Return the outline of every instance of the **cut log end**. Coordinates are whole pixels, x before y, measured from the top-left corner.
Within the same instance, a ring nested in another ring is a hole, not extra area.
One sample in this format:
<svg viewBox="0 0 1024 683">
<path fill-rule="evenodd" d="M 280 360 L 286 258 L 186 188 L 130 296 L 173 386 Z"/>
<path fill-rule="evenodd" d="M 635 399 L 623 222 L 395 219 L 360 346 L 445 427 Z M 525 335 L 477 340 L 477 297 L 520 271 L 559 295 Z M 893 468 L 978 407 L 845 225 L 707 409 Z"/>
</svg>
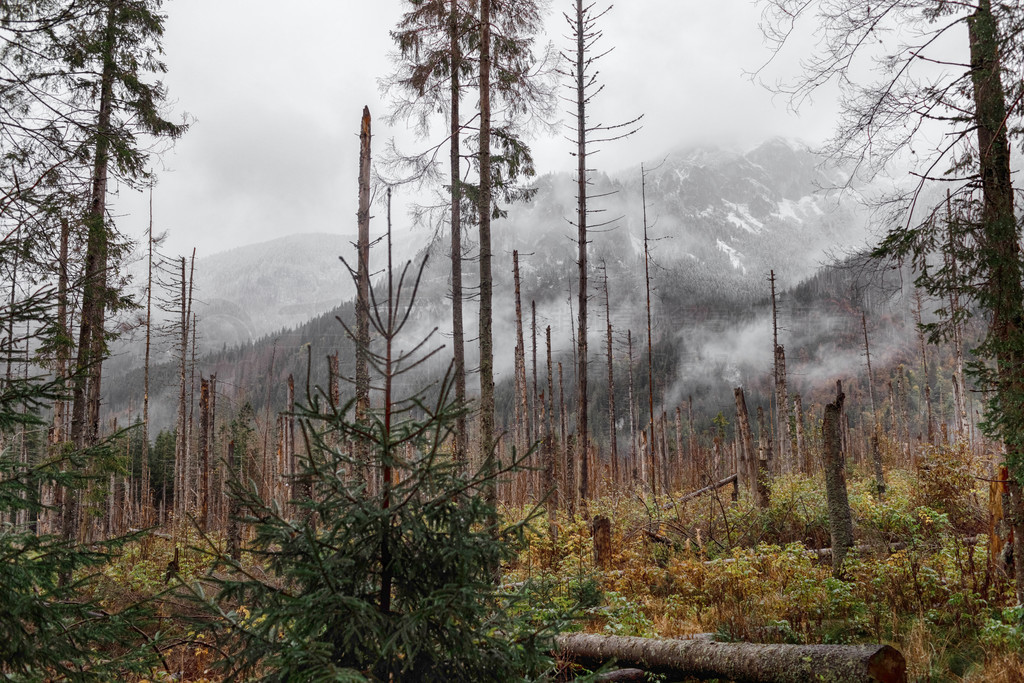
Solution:
<svg viewBox="0 0 1024 683">
<path fill-rule="evenodd" d="M 879 683 L 905 683 L 907 679 L 907 669 L 905 659 L 900 652 L 888 645 L 883 645 L 868 661 L 868 670 L 873 679 Z"/>
</svg>

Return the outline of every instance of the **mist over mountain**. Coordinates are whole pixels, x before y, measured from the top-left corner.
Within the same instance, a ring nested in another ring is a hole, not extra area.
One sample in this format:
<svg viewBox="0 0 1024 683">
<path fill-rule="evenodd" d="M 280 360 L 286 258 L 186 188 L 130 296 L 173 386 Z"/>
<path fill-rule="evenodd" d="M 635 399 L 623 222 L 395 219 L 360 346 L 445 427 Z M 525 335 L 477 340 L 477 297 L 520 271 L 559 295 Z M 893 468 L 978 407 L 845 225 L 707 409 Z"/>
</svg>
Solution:
<svg viewBox="0 0 1024 683">
<path fill-rule="evenodd" d="M 354 234 L 308 233 L 283 237 L 267 242 L 247 245 L 196 259 L 196 313 L 202 319 L 201 333 L 209 349 L 226 344 L 232 346 L 254 340 L 275 331 L 304 322 L 354 296 L 355 287 L 339 257 L 343 256 L 352 264 Z"/>
<path fill-rule="evenodd" d="M 668 405 L 687 395 L 718 393 L 761 373 L 771 363 L 768 272 L 774 269 L 780 294 L 815 274 L 832 254 L 863 246 L 870 231 L 857 193 L 828 193 L 821 190 L 841 183 L 844 177 L 799 143 L 776 138 L 745 152 L 708 147 L 683 148 L 644 168 L 644 183 L 639 166 L 614 175 L 595 174 L 591 188 L 590 352 L 597 394 L 605 377 L 605 277 L 617 364 L 627 361 L 626 332 L 631 331 L 634 361 L 646 360 L 646 271 L 650 272 L 652 320 L 658 403 Z M 199 367 L 250 400 L 279 406 L 286 376 L 304 377 L 307 352 L 313 360 L 313 382 L 326 382 L 325 356 L 340 350 L 343 375 L 351 369 L 350 344 L 335 317 L 351 318 L 353 287 L 337 256 L 352 253 L 351 237 L 313 233 L 240 248 L 196 261 L 200 344 L 208 351 Z M 534 305 L 539 363 L 543 364 L 545 329 L 551 327 L 553 357 L 563 362 L 568 386 L 572 381 L 576 307 L 575 183 L 568 172 L 539 177 L 536 196 L 530 204 L 509 206 L 507 218 L 494 223 L 493 247 L 495 368 L 500 400 L 509 401 L 515 331 L 512 253 L 519 250 L 524 329 L 530 358 Z M 444 233 L 420 251 L 427 260 L 406 346 L 436 328 L 439 345 L 450 341 L 450 265 Z M 476 366 L 475 235 L 469 229 L 465 257 L 467 366 Z M 815 337 L 841 326 L 821 310 L 802 323 L 789 320 L 791 340 L 819 349 Z M 378 274 L 387 257 L 380 243 L 371 252 L 371 270 Z M 124 397 L 142 379 L 138 370 L 124 375 Z M 451 353 L 444 350 L 428 371 L 441 372 Z M 644 195 L 646 204 L 649 262 L 644 259 Z M 173 373 L 167 372 L 166 400 L 173 403 Z M 823 374 L 810 368 L 816 358 L 805 355 L 805 376 Z M 119 389 L 111 394 L 111 408 L 122 408 Z M 832 367 L 836 353 L 825 350 Z M 856 351 L 847 359 L 856 366 Z"/>
</svg>

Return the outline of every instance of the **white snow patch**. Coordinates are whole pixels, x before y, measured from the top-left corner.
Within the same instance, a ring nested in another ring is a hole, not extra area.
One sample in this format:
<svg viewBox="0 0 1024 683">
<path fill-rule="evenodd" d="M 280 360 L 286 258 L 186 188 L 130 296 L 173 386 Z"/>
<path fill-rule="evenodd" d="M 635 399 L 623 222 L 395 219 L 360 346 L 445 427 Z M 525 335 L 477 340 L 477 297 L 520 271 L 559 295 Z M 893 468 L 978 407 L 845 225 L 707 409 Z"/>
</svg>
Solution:
<svg viewBox="0 0 1024 683">
<path fill-rule="evenodd" d="M 752 234 L 760 234 L 764 228 L 764 224 L 752 216 L 749 211 L 749 208 L 745 205 L 734 204 L 730 202 L 722 202 L 733 209 L 726 217 L 728 221 L 737 227 L 743 229 Z"/>
<path fill-rule="evenodd" d="M 778 203 L 778 209 L 775 213 L 782 218 L 796 221 L 797 222 L 803 222 L 803 218 L 796 211 L 798 205 L 791 200 L 785 199 Z"/>
<path fill-rule="evenodd" d="M 716 239 L 716 245 L 719 250 L 727 254 L 734 269 L 741 269 L 745 276 L 747 272 L 741 261 L 743 255 L 735 249 L 719 239 Z"/>
<path fill-rule="evenodd" d="M 644 245 L 642 240 L 638 237 L 630 233 L 630 242 L 633 249 L 634 254 L 640 255 L 644 253 Z"/>
<path fill-rule="evenodd" d="M 824 213 L 819 203 L 814 196 L 807 195 L 795 202 L 789 199 L 784 199 L 778 203 L 778 209 L 773 213 L 783 219 L 789 219 L 798 222 L 804 222 L 808 217 L 816 215 L 819 216 Z"/>
</svg>

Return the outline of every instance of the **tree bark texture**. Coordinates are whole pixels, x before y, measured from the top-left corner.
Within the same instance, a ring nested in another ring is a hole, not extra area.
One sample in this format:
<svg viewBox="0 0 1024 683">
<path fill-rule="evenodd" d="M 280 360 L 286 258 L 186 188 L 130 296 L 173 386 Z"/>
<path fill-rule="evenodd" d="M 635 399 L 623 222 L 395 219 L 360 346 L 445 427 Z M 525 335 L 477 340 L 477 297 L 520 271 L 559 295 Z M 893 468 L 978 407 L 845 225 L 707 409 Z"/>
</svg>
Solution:
<svg viewBox="0 0 1024 683">
<path fill-rule="evenodd" d="M 809 455 L 805 444 L 804 425 L 804 419 L 802 401 L 800 394 L 794 394 L 794 401 L 795 418 L 796 436 L 796 449 L 795 460 L 802 469 L 805 474 L 813 474 L 813 464 Z"/>
<path fill-rule="evenodd" d="M 992 313 L 986 346 L 995 351 L 997 374 L 997 397 L 1000 413 L 1000 431 L 1005 445 L 1011 476 L 1016 482 L 1010 485 L 1016 551 L 1024 539 L 1024 507 L 1018 487 L 1024 476 L 1024 436 L 1020 427 L 1024 424 L 1024 369 L 1020 341 L 1024 319 L 1024 286 L 1021 281 L 1020 232 L 1014 214 L 1014 201 L 1006 120 L 1008 116 L 1001 73 L 1000 31 L 989 0 L 980 0 L 968 24 L 976 125 L 983 198 L 983 211 L 980 242 L 982 262 L 987 271 L 987 290 L 981 304 Z M 1024 602 L 1024 553 L 1014 553 L 1018 603 Z"/>
<path fill-rule="evenodd" d="M 479 167 L 480 181 L 478 206 L 479 270 L 479 371 L 480 393 L 480 448 L 487 472 L 492 473 L 496 470 L 495 413 L 493 368 L 492 303 L 493 294 L 491 233 L 492 199 L 491 118 L 491 0 L 480 0 L 479 89 Z M 490 484 L 485 492 L 491 503 L 496 501 L 497 492 L 495 485 Z"/>
<path fill-rule="evenodd" d="M 833 570 L 836 577 L 840 574 L 847 549 L 853 545 L 853 533 L 851 512 L 848 500 L 844 455 L 841 446 L 841 427 L 840 420 L 843 402 L 845 398 L 840 385 L 837 381 L 837 396 L 835 402 L 826 404 L 822 429 L 824 444 L 824 463 L 827 503 L 833 550 Z"/>
<path fill-rule="evenodd" d="M 615 399 L 615 388 L 613 363 L 614 359 L 613 350 L 613 330 L 610 315 L 610 309 L 607 272 L 606 271 L 604 286 L 606 317 L 606 347 L 608 366 L 608 372 L 609 430 L 609 450 L 611 461 L 611 478 L 615 485 L 619 485 L 621 482 L 617 443 L 617 421 Z"/>
<path fill-rule="evenodd" d="M 741 683 L 903 683 L 907 680 L 905 660 L 901 653 L 888 645 L 799 645 L 732 643 L 721 643 L 703 640 L 660 640 L 637 637 L 573 634 L 559 636 L 556 640 L 558 653 L 563 658 L 590 666 L 595 666 L 613 660 L 622 666 L 637 667 L 655 673 L 664 673 L 674 677 L 692 677 L 702 679 L 722 678 Z"/>
<path fill-rule="evenodd" d="M 749 415 L 742 387 L 735 387 L 734 392 L 737 414 L 737 425 L 741 446 L 741 451 L 738 458 L 737 474 L 740 487 L 748 491 L 752 490 L 752 486 L 756 479 L 756 455 L 753 448 L 749 419 Z"/>
<path fill-rule="evenodd" d="M 601 515 L 595 517 L 592 521 L 594 553 L 594 562 L 596 567 L 602 570 L 608 570 L 611 566 L 612 548 L 611 525 L 610 519 L 606 516 Z"/>
<path fill-rule="evenodd" d="M 580 465 L 580 499 L 585 502 L 589 495 L 589 473 L 587 458 L 589 440 L 588 427 L 588 323 L 587 202 L 587 165 L 586 71 L 588 64 L 586 53 L 586 37 L 585 12 L 587 5 L 583 0 L 576 0 L 575 32 L 576 44 L 575 65 L 576 87 L 577 201 L 578 285 L 577 388 L 577 442 Z"/>
<path fill-rule="evenodd" d="M 778 427 L 777 434 L 779 461 L 778 466 L 781 474 L 790 474 L 796 470 L 793 457 L 788 402 L 787 376 L 784 346 L 777 344 L 774 351 L 775 371 L 775 387 L 776 407 Z"/>
<path fill-rule="evenodd" d="M 461 222 L 461 152 L 460 73 L 462 61 L 459 26 L 459 0 L 451 0 L 451 9 L 449 14 L 450 68 L 450 118 L 449 165 L 451 204 L 451 244 L 450 248 L 452 300 L 453 367 L 456 402 L 461 406 L 466 404 L 465 348 L 463 310 Z M 464 413 L 460 413 L 455 423 L 455 460 L 465 465 L 467 461 L 468 445 L 467 421 Z"/>
<path fill-rule="evenodd" d="M 87 234 L 84 280 L 75 379 L 72 388 L 72 439 L 77 447 L 94 444 L 98 437 L 101 372 L 106 345 L 104 331 L 106 303 L 109 295 L 107 289 L 108 232 L 106 222 L 106 201 L 110 152 L 110 131 L 112 123 L 115 71 L 116 31 L 114 7 L 108 9 L 103 47 L 103 67 L 100 83 L 100 97 L 97 120 L 89 205 L 85 219 Z"/>
</svg>

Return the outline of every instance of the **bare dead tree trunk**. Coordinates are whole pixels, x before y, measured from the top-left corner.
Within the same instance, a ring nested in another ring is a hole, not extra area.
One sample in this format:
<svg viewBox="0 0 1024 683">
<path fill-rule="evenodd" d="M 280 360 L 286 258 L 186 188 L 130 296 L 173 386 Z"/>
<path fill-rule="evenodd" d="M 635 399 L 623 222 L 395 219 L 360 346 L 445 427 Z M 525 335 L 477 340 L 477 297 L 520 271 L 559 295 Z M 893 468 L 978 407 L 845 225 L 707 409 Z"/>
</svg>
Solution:
<svg viewBox="0 0 1024 683">
<path fill-rule="evenodd" d="M 757 469 L 754 479 L 754 498 L 755 506 L 762 509 L 769 507 L 769 489 L 768 484 L 771 477 L 771 464 L 772 444 L 769 430 L 766 425 L 763 408 L 758 405 L 757 414 L 759 433 L 759 441 Z"/>
<path fill-rule="evenodd" d="M 823 449 L 826 489 L 833 553 L 833 573 L 838 578 L 842 572 L 842 565 L 847 551 L 853 544 L 852 518 L 847 495 L 845 459 L 841 444 L 841 420 L 842 408 L 845 397 L 842 391 L 841 382 L 837 382 L 837 393 L 835 402 L 826 404 L 822 428 L 824 444 Z"/>
<path fill-rule="evenodd" d="M 228 520 L 228 546 L 229 556 L 236 562 L 240 560 L 240 548 L 241 534 L 239 517 L 240 511 L 237 496 L 232 493 L 229 497 Z M 227 449 L 227 465 L 229 473 L 229 481 L 236 486 L 238 482 L 238 474 L 235 456 L 235 441 L 230 439 Z"/>
<path fill-rule="evenodd" d="M 949 293 L 951 335 L 954 351 L 954 362 L 952 382 L 954 398 L 955 422 L 958 440 L 970 443 L 970 427 L 966 403 L 967 390 L 964 375 L 963 326 L 960 320 L 961 308 L 957 287 L 951 287 Z M 954 222 L 949 191 L 947 189 L 947 217 L 948 239 L 946 253 L 946 262 L 954 282 L 959 282 L 959 263 L 956 255 L 960 247 L 953 228 Z"/>
<path fill-rule="evenodd" d="M 575 68 L 576 109 L 577 211 L 576 221 L 578 254 L 578 324 L 577 343 L 578 347 L 577 394 L 577 444 L 579 449 L 581 466 L 580 475 L 580 496 L 585 506 L 588 496 L 589 473 L 586 460 L 589 440 L 588 425 L 588 340 L 587 297 L 588 293 L 587 230 L 587 136 L 588 130 L 586 114 L 588 62 L 586 58 L 587 37 L 584 0 L 576 0 L 574 29 L 576 41 Z"/>
<path fill-rule="evenodd" d="M 688 396 L 687 409 L 689 432 L 689 442 L 691 469 L 692 486 L 696 487 L 699 482 L 700 473 L 703 467 L 701 455 L 699 451 L 696 433 L 693 410 L 693 401 L 692 396 Z"/>
<path fill-rule="evenodd" d="M 901 364 L 898 368 L 898 397 L 900 404 L 901 419 L 903 424 L 903 454 L 904 464 L 911 465 L 910 450 L 910 430 L 907 405 L 908 403 L 908 393 L 905 381 L 904 369 Z"/>
<path fill-rule="evenodd" d="M 564 479 L 564 488 L 559 500 L 563 501 L 570 518 L 575 517 L 576 507 L 576 477 L 575 458 L 572 450 L 567 440 L 567 417 L 565 412 L 563 370 L 561 361 L 558 365 L 559 385 L 559 393 L 562 440 L 562 456 Z"/>
<path fill-rule="evenodd" d="M 740 449 L 739 460 L 737 469 L 738 483 L 741 488 L 751 491 L 753 483 L 756 482 L 756 470 L 757 464 L 753 448 L 748 409 L 746 404 L 744 391 L 742 387 L 735 387 L 734 393 L 737 415 L 737 428 L 739 433 Z"/>
<path fill-rule="evenodd" d="M 682 431 L 681 408 L 677 405 L 675 409 L 675 442 L 677 462 L 677 476 L 676 483 L 679 488 L 684 488 L 689 484 L 686 477 L 687 471 L 687 461 L 684 453 L 682 437 Z"/>
<path fill-rule="evenodd" d="M 189 408 L 186 444 L 187 482 L 187 488 L 189 495 L 189 509 L 193 511 L 198 510 L 199 498 L 199 489 L 197 484 L 193 493 L 192 488 L 198 478 L 197 471 L 199 467 L 198 454 L 193 451 L 194 419 L 196 388 L 195 378 L 196 362 L 196 316 L 192 313 L 190 326 L 191 338 L 191 356 L 189 366 Z M 190 277 L 189 307 L 191 311 L 192 293 L 191 286 L 192 278 Z"/>
<path fill-rule="evenodd" d="M 514 364 L 515 382 L 514 414 L 516 423 L 515 434 L 515 443 L 520 455 L 527 451 L 529 439 L 529 406 L 525 359 L 525 347 L 523 329 L 519 264 L 518 251 L 514 249 L 513 257 L 514 294 L 515 298 L 515 320 L 516 340 Z"/>
<path fill-rule="evenodd" d="M 628 373 L 629 377 L 628 388 L 628 404 L 630 435 L 629 470 L 629 478 L 631 482 L 635 484 L 637 480 L 638 474 L 637 460 L 638 456 L 637 449 L 637 424 L 636 405 L 634 395 L 633 359 L 631 330 L 627 330 L 627 335 L 628 357 Z"/>
<path fill-rule="evenodd" d="M 142 432 L 143 437 L 144 451 L 142 470 L 142 499 L 141 503 L 145 512 L 141 522 L 142 526 L 149 526 L 151 519 L 152 498 L 150 492 L 151 485 L 148 459 L 145 455 L 149 448 L 149 399 L 152 321 L 153 256 L 153 194 L 151 185 L 149 196 L 149 220 L 147 232 L 147 272 L 145 338 L 144 363 L 144 386 Z"/>
<path fill-rule="evenodd" d="M 187 355 L 189 335 L 189 314 L 187 308 L 187 291 L 186 258 L 180 257 L 180 295 L 181 313 L 179 351 L 179 389 L 175 449 L 175 520 L 179 522 L 184 518 L 186 496 L 184 492 L 186 484 L 185 452 L 187 419 Z"/>
<path fill-rule="evenodd" d="M 870 407 L 872 418 L 872 431 L 877 432 L 879 425 L 875 398 L 869 341 L 866 322 L 866 315 L 862 310 L 862 327 L 864 339 L 866 361 L 868 374 L 867 381 L 869 393 Z"/>
<path fill-rule="evenodd" d="M 560 502 L 554 442 L 554 435 L 553 431 L 554 395 L 551 338 L 551 327 L 547 325 L 546 332 L 547 381 L 547 396 L 545 416 L 545 467 L 546 485 L 550 488 L 547 508 L 548 512 L 549 532 L 553 541 L 557 541 L 557 526 L 556 522 L 557 510 Z"/>
<path fill-rule="evenodd" d="M 370 313 L 369 309 L 370 289 L 369 263 L 370 241 L 369 235 L 370 221 L 371 128 L 371 117 L 368 107 L 364 106 L 361 120 L 358 186 L 357 243 L 358 260 L 356 278 L 357 290 L 356 307 L 355 372 L 355 418 L 360 424 L 368 419 L 370 406 L 369 347 L 370 342 L 369 323 Z M 361 475 L 369 488 L 370 484 L 369 448 L 363 439 L 356 442 L 357 458 L 363 471 Z"/>
<path fill-rule="evenodd" d="M 875 489 L 876 495 L 879 500 L 883 498 L 886 488 L 884 478 L 882 455 L 879 443 L 879 431 L 877 430 L 870 436 L 870 442 L 873 466 L 875 478 Z"/>
<path fill-rule="evenodd" d="M 613 363 L 614 359 L 613 348 L 613 330 L 610 315 L 610 307 L 607 270 L 605 266 L 604 290 L 606 315 L 606 347 L 608 366 L 608 391 L 609 413 L 609 450 L 611 461 L 611 477 L 616 486 L 621 484 L 617 443 L 617 421 L 615 401 L 615 388 Z"/>
<path fill-rule="evenodd" d="M 285 445 L 287 453 L 286 463 L 289 497 L 293 501 L 296 497 L 294 488 L 296 483 L 297 467 L 295 450 L 296 446 L 295 423 L 294 413 L 295 409 L 295 391 L 293 375 L 289 374 L 287 384 L 288 413 L 285 419 L 285 431 L 287 439 Z"/>
<path fill-rule="evenodd" d="M 200 500 L 201 498 L 201 508 L 200 527 L 204 532 L 208 529 L 209 517 L 209 494 L 210 490 L 209 467 L 209 446 L 208 437 L 210 430 L 210 389 L 208 380 L 200 376 L 200 429 L 198 439 L 198 448 L 200 453 L 202 470 Z"/>
<path fill-rule="evenodd" d="M 532 374 L 532 389 L 530 403 L 529 420 L 530 430 L 528 434 L 528 439 L 531 444 L 536 440 L 540 438 L 540 426 L 537 403 L 538 391 L 537 368 L 537 337 L 536 304 L 535 300 L 531 300 L 531 352 Z"/>
<path fill-rule="evenodd" d="M 790 474 L 795 468 L 793 463 L 789 419 L 787 383 L 784 348 L 778 344 L 778 318 L 776 288 L 776 278 L 773 269 L 769 278 L 771 290 L 772 308 L 774 374 L 777 428 L 775 432 L 778 436 L 778 468 L 782 474 Z"/>
<path fill-rule="evenodd" d="M 600 515 L 593 518 L 592 527 L 594 554 L 594 562 L 596 567 L 602 570 L 607 570 L 611 568 L 612 550 L 611 525 L 611 520 L 606 516 Z"/>
<path fill-rule="evenodd" d="M 219 473 L 217 479 L 216 485 L 209 490 L 212 496 L 212 490 L 223 491 L 223 463 L 218 457 L 216 433 L 216 408 L 217 386 L 216 373 L 212 373 L 209 382 L 210 404 L 209 431 L 209 450 L 215 460 L 213 464 L 213 471 Z M 222 502 L 222 496 L 217 495 L 217 505 L 220 509 Z M 219 512 L 213 515 L 217 519 L 222 519 L 222 516 Z"/>
<path fill-rule="evenodd" d="M 920 290 L 915 287 L 915 304 L 914 317 L 917 328 L 917 333 L 922 363 L 922 383 L 926 409 L 926 429 L 928 444 L 935 444 L 935 437 L 930 384 L 926 341 L 922 324 L 922 299 Z"/>
<path fill-rule="evenodd" d="M 780 459 L 779 468 L 783 474 L 790 474 L 796 470 L 792 450 L 792 444 L 788 403 L 787 374 L 784 346 L 776 344 L 774 353 L 776 377 L 775 387 L 778 423 L 779 427 L 777 432 L 780 443 L 778 450 Z"/>
<path fill-rule="evenodd" d="M 796 432 L 796 460 L 800 465 L 806 474 L 813 474 L 813 464 L 805 444 L 804 427 L 804 417 L 803 413 L 802 400 L 800 394 L 794 394 L 794 401 Z"/>
<path fill-rule="evenodd" d="M 668 420 L 667 413 L 663 410 L 661 416 L 660 433 L 660 447 L 661 451 L 660 455 L 662 467 L 662 486 L 664 493 L 669 494 L 671 491 L 671 469 L 669 459 L 669 448 L 667 436 L 667 428 L 666 424 Z"/>
<path fill-rule="evenodd" d="M 644 254 L 646 297 L 647 331 L 649 407 L 650 415 L 650 460 L 649 485 L 651 489 L 652 495 L 656 497 L 658 493 L 656 481 L 656 468 L 654 460 L 654 396 L 651 303 L 649 263 L 649 241 L 646 205 L 646 174 L 643 163 L 641 165 L 641 180 L 644 237 Z"/>
<path fill-rule="evenodd" d="M 340 403 L 340 387 L 339 354 L 336 352 L 328 356 L 329 372 L 329 391 L 332 407 L 338 407 Z"/>
</svg>

